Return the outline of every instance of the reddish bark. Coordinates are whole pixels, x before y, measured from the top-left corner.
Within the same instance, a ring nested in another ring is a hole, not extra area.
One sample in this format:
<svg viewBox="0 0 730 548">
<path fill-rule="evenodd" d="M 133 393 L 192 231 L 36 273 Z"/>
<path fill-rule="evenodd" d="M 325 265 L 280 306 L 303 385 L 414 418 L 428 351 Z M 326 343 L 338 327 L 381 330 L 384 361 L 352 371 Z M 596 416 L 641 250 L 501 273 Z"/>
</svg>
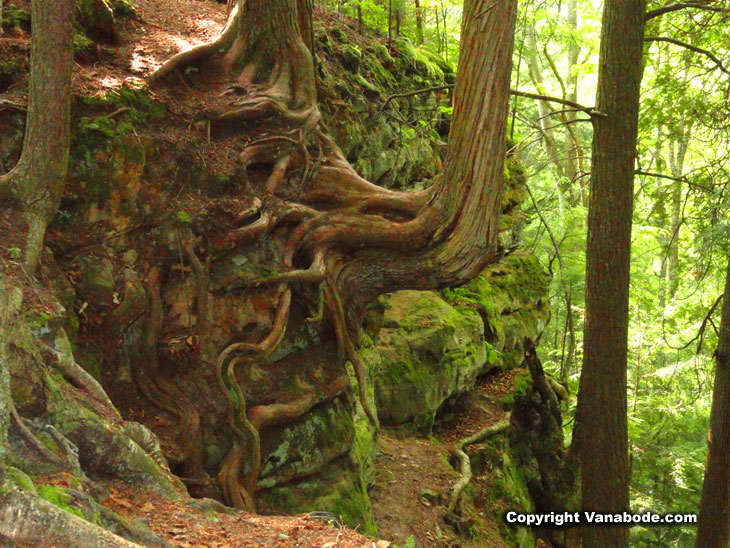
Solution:
<svg viewBox="0 0 730 548">
<path fill-rule="evenodd" d="M 728 257 L 728 266 L 719 334 L 718 346 L 715 353 L 716 367 L 708 441 L 708 452 L 700 506 L 698 531 L 695 548 L 726 548 L 730 542 L 730 422 L 728 418 L 730 414 L 730 257 Z"/>
<path fill-rule="evenodd" d="M 586 277 L 586 313 L 584 343 L 584 360 L 578 396 L 578 419 L 576 424 L 582 470 L 582 506 L 585 511 L 618 512 L 629 510 L 628 442 L 626 389 L 629 277 L 633 192 L 643 48 L 645 2 L 641 0 L 607 0 L 604 8 L 597 101 L 597 110 L 604 115 L 594 117 L 594 133 L 590 207 L 589 211 Z M 582 530 L 584 548 L 628 547 L 628 529 L 623 526 L 584 526 Z"/>
</svg>

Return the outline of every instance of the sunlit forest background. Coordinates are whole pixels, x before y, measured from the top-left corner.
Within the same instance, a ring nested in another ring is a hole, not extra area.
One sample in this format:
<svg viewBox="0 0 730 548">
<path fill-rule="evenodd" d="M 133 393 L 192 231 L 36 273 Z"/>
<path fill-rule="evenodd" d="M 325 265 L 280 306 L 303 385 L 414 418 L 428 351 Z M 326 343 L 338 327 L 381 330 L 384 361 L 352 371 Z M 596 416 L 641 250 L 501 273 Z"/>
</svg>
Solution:
<svg viewBox="0 0 730 548">
<path fill-rule="evenodd" d="M 698 509 L 704 468 L 718 325 L 716 319 L 723 287 L 730 227 L 728 204 L 728 92 L 730 73 L 722 61 L 730 53 L 727 14 L 690 10 L 648 21 L 633 215 L 628 388 L 632 507 L 660 512 L 692 512 Z M 586 227 L 592 129 L 588 116 L 549 102 L 513 96 L 508 133 L 510 145 L 527 170 L 529 194 L 524 246 L 536 253 L 552 276 L 551 295 L 552 319 L 540 343 L 546 368 L 577 391 L 582 355 Z M 531 0 L 519 4 L 512 88 L 589 105 L 595 104 L 602 2 L 574 0 L 540 2 Z M 322 2 L 397 40 L 407 37 L 420 50 L 439 54 L 455 65 L 458 61 L 461 1 L 435 0 L 377 2 L 365 0 L 358 2 Z M 694 527 L 658 529 L 633 527 L 632 546 L 689 546 L 694 533 Z M 413 132 L 432 132 L 432 126 L 413 112 Z M 573 423 L 569 418 L 564 426 L 568 436 Z"/>
</svg>

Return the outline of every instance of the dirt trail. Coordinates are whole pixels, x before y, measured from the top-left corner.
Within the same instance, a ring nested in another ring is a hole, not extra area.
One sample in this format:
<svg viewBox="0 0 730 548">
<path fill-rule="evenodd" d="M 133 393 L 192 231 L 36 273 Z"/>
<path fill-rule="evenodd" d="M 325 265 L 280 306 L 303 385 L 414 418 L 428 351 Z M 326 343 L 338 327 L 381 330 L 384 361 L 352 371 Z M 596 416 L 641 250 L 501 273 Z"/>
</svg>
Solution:
<svg viewBox="0 0 730 548">
<path fill-rule="evenodd" d="M 489 471 L 474 476 L 472 483 L 475 516 L 473 521 L 471 534 L 457 534 L 443 519 L 451 492 L 458 475 L 449 462 L 449 449 L 456 441 L 505 419 L 507 412 L 500 406 L 500 399 L 510 393 L 514 386 L 513 380 L 519 369 L 480 380 L 473 391 L 460 397 L 438 420 L 432 436 L 428 438 L 404 437 L 396 432 L 384 430 L 379 435 L 379 454 L 376 460 L 376 485 L 371 494 L 376 522 L 382 537 L 404 546 L 409 536 L 413 536 L 417 546 L 425 548 L 507 548 L 490 514 L 501 513 L 502 509 L 486 508 L 491 486 Z"/>
</svg>

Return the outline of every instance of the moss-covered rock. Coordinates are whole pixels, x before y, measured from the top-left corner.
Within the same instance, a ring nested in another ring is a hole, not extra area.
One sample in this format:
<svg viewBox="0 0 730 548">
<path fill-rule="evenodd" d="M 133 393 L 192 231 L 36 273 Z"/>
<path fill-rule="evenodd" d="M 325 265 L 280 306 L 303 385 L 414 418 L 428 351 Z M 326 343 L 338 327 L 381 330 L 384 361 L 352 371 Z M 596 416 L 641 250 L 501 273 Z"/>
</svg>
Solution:
<svg viewBox="0 0 730 548">
<path fill-rule="evenodd" d="M 547 324 L 550 318 L 550 308 L 548 298 L 549 278 L 536 256 L 526 252 L 518 250 L 486 269 L 479 277 L 463 287 L 446 290 L 442 293 L 451 304 L 466 306 L 475 306 L 480 310 L 485 321 L 485 337 L 500 354 L 498 365 L 505 370 L 519 366 L 523 359 L 522 341 L 525 337 L 536 340 Z"/>
<path fill-rule="evenodd" d="M 342 65 L 348 70 L 354 73 L 358 72 L 363 55 L 359 47 L 349 44 L 344 44 L 341 49 Z"/>
<path fill-rule="evenodd" d="M 484 326 L 478 314 L 466 308 L 456 309 L 433 292 L 401 291 L 382 298 L 384 315 L 382 327 L 375 340 L 375 348 L 379 355 L 379 363 L 370 365 L 376 365 L 379 369 L 376 379 L 376 398 L 379 417 L 385 422 L 398 425 L 410 423 L 419 431 L 428 433 L 431 429 L 436 412 L 446 400 L 468 389 L 487 363 L 489 346 L 483 339 Z"/>
<path fill-rule="evenodd" d="M 118 43 L 119 37 L 115 24 L 114 10 L 109 0 L 76 0 L 76 19 L 86 35 L 100 41 L 110 43 Z"/>
</svg>

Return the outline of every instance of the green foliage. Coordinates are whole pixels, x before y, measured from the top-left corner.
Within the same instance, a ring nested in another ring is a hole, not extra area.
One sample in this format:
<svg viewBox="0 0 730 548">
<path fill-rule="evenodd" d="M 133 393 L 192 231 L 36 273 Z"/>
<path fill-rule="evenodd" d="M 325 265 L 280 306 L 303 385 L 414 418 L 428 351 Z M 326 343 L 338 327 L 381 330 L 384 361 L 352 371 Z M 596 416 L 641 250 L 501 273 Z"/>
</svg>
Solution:
<svg viewBox="0 0 730 548">
<path fill-rule="evenodd" d="M 192 219 L 190 215 L 186 211 L 182 211 L 182 210 L 177 212 L 176 216 L 179 221 L 183 223 L 188 224 L 192 223 Z"/>
<path fill-rule="evenodd" d="M 2 8 L 2 28 L 6 30 L 11 30 L 17 28 L 24 30 L 26 32 L 30 32 L 30 27 L 31 17 L 29 12 L 23 9 L 18 8 L 16 4 L 12 3 Z"/>
<path fill-rule="evenodd" d="M 403 548 L 416 548 L 415 538 L 412 535 L 407 538 Z M 401 548 L 398 544 L 393 544 L 393 548 Z"/>
</svg>

